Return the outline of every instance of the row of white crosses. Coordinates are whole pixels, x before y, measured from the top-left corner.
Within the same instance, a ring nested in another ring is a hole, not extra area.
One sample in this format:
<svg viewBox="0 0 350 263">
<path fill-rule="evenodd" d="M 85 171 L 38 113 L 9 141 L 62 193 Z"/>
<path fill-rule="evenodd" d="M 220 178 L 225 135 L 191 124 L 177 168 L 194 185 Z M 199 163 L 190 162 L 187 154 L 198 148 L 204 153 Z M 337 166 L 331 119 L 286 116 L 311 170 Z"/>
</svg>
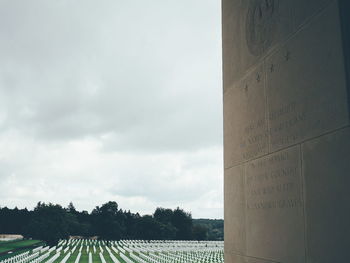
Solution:
<svg viewBox="0 0 350 263">
<path fill-rule="evenodd" d="M 59 252 L 55 254 L 47 261 L 45 262 L 47 263 L 51 263 L 55 261 L 60 255 L 60 252 Z"/>
<path fill-rule="evenodd" d="M 212 242 L 204 241 L 200 242 L 196 241 L 152 241 L 148 242 L 142 241 L 121 241 L 123 248 L 129 252 L 130 257 L 138 263 L 143 263 L 147 262 L 154 263 L 167 263 L 171 262 L 182 263 L 219 263 L 224 262 L 223 242 Z M 131 253 L 135 251 L 138 255 Z"/>
<path fill-rule="evenodd" d="M 75 263 L 79 263 L 81 255 L 81 252 L 79 252 L 75 260 Z"/>
<path fill-rule="evenodd" d="M 56 246 L 50 248 L 49 246 L 43 247 L 44 246 L 40 246 L 30 250 L 32 251 L 27 251 L 24 253 L 19 254 L 4 260 L 0 261 L 0 263 L 39 263 L 43 262 L 47 263 L 51 263 L 55 260 L 60 256 L 60 252 L 53 252 L 58 250 L 58 251 L 62 250 L 62 247 L 56 248 Z M 53 253 L 54 255 L 51 254 Z"/>
<path fill-rule="evenodd" d="M 14 263 L 26 258 L 29 254 L 29 251 L 22 253 L 10 258 L 0 261 L 0 263 Z"/>
<path fill-rule="evenodd" d="M 46 258 L 50 254 L 47 252 L 46 254 L 42 255 L 37 259 L 35 259 L 40 253 L 42 254 L 47 251 L 48 251 L 49 247 L 42 248 L 44 247 L 42 246 L 40 246 L 32 250 L 32 252 L 28 251 L 24 253 L 19 254 L 15 256 L 2 261 L 0 261 L 1 262 L 7 263 L 16 262 L 40 262 Z"/>
<path fill-rule="evenodd" d="M 46 253 L 39 256 L 40 257 L 35 258 L 30 262 L 34 263 L 39 263 L 43 261 L 50 256 L 50 252 L 46 252 Z"/>
<path fill-rule="evenodd" d="M 125 241 L 119 241 L 117 247 L 123 254 L 127 251 L 133 260 L 139 263 L 149 262 L 151 263 L 186 262 L 193 263 L 191 262 L 210 263 L 215 262 L 219 263 L 224 261 L 223 245 L 223 241 L 216 242 L 200 241 L 202 242 L 194 241 L 153 241 L 149 242 L 140 240 L 136 241 Z"/>
<path fill-rule="evenodd" d="M 25 252 L 27 253 L 20 254 L 10 258 L 6 259 L 2 261 L 0 261 L 0 263 L 26 263 L 33 262 L 33 260 L 39 256 L 39 252 L 29 253 L 31 252 Z"/>
<path fill-rule="evenodd" d="M 0 263 L 66 263 L 74 253 L 74 263 L 85 263 L 80 261 L 82 253 L 88 254 L 88 263 L 107 263 L 105 257 L 108 252 L 109 258 L 115 263 L 120 263 L 118 257 L 127 263 L 223 263 L 223 241 L 164 241 L 154 240 L 150 241 L 134 240 L 108 241 L 110 242 L 92 240 L 72 239 L 70 240 L 60 240 L 57 246 L 51 247 L 38 247 L 29 252 L 23 253 L 2 261 Z M 98 253 L 98 257 L 93 262 L 92 251 L 94 254 Z"/>
</svg>

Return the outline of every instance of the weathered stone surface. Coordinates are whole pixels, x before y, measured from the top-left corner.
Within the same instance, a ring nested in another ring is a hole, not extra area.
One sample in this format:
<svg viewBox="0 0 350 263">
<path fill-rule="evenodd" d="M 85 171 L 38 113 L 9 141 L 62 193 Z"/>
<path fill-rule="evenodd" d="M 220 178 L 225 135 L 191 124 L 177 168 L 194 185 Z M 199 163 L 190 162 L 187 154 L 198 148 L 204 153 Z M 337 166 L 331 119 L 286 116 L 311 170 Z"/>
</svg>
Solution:
<svg viewBox="0 0 350 263">
<path fill-rule="evenodd" d="M 267 87 L 271 151 L 277 150 L 295 144 L 338 128 L 343 127 L 349 123 L 345 75 L 339 22 L 337 5 L 333 4 L 323 13 L 294 36 L 284 47 L 267 59 L 270 70 L 267 75 Z"/>
<path fill-rule="evenodd" d="M 349 261 L 348 248 L 350 241 L 350 193 L 349 189 L 350 183 L 350 128 L 346 128 L 305 143 L 302 147 L 303 165 L 303 172 L 305 179 L 305 197 L 307 241 L 308 252 L 307 254 L 308 262 L 317 262 L 321 263 L 336 262 L 345 262 Z"/>
<path fill-rule="evenodd" d="M 257 159 L 246 164 L 245 190 L 246 206 L 246 241 L 247 255 L 263 258 L 271 259 L 285 263 L 304 262 L 305 258 L 304 239 L 304 223 L 300 155 L 300 147 L 297 146 Z"/>
<path fill-rule="evenodd" d="M 224 202 L 231 205 L 224 210 L 225 225 L 224 227 L 225 247 L 225 251 L 230 253 L 234 252 L 242 254 L 245 253 L 245 209 L 244 186 L 244 165 L 230 168 L 225 170 L 224 181 Z"/>
<path fill-rule="evenodd" d="M 279 1 L 275 0 L 261 1 L 257 0 L 241 1 L 224 0 L 222 3 L 223 29 L 223 61 L 224 89 L 231 87 L 234 81 L 242 77 L 249 67 L 257 63 L 262 56 L 277 43 L 283 39 L 292 32 L 293 28 L 291 9 L 290 5 L 292 1 Z"/>
<path fill-rule="evenodd" d="M 332 0 L 306 0 L 308 1 L 302 0 L 293 0 L 292 11 L 294 24 L 295 28 L 299 28 L 300 27 L 305 23 L 309 21 L 314 15 L 316 15 L 324 9 Z"/>
<path fill-rule="evenodd" d="M 350 113 L 350 30 L 349 1 L 315 0 L 276 1 L 223 0 L 224 132 L 225 200 L 225 261 L 229 263 L 273 262 L 286 263 L 321 262 L 347 262 L 349 258 L 345 253 L 350 242 L 350 190 Z M 257 82 L 257 76 L 262 77 L 262 83 Z"/>
<path fill-rule="evenodd" d="M 226 92 L 224 98 L 224 164 L 226 168 L 234 165 L 244 160 L 248 160 L 267 153 L 268 149 L 268 139 L 266 115 L 266 100 L 264 88 L 265 78 L 265 73 L 262 66 L 260 66 L 235 86 Z"/>
<path fill-rule="evenodd" d="M 231 253 L 225 253 L 225 263 L 279 263 L 275 261 L 271 261 L 263 259 L 256 258 L 239 255 Z"/>
<path fill-rule="evenodd" d="M 339 9 L 341 25 L 342 33 L 342 40 L 344 56 L 344 59 L 347 83 L 347 87 L 348 91 L 347 90 L 348 98 L 348 103 L 349 115 L 350 113 L 350 18 L 349 14 L 350 6 L 350 1 L 345 0 L 341 0 L 337 3 L 339 4 Z"/>
</svg>

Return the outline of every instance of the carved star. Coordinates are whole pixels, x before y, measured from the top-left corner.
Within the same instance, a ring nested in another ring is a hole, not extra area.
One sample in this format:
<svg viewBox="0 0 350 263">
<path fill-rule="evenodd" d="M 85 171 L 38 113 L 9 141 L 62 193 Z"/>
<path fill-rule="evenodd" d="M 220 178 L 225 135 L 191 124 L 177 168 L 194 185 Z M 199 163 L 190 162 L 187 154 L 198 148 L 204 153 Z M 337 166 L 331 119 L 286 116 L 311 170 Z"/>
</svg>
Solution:
<svg viewBox="0 0 350 263">
<path fill-rule="evenodd" d="M 290 58 L 290 53 L 291 52 L 287 51 L 285 57 L 285 58 L 287 62 Z"/>
</svg>

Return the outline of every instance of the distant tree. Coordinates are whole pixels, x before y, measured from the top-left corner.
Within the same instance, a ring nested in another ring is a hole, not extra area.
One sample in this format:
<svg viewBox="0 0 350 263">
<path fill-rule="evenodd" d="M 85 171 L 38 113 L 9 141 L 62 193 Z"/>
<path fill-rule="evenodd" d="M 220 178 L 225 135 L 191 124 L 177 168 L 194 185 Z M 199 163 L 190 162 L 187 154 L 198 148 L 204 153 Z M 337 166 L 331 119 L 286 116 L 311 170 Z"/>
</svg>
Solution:
<svg viewBox="0 0 350 263">
<path fill-rule="evenodd" d="M 173 211 L 173 215 L 171 221 L 173 226 L 177 228 L 176 239 L 179 240 L 188 240 L 192 239 L 192 217 L 190 213 L 187 213 L 183 210 L 178 207 Z"/>
<path fill-rule="evenodd" d="M 201 240 L 205 239 L 216 240 L 223 240 L 223 220 L 193 219 L 191 215 L 178 207 L 174 210 L 158 207 L 152 215 L 141 216 L 137 213 L 133 213 L 119 209 L 117 202 L 110 201 L 100 206 L 96 206 L 91 213 L 84 211 L 78 212 L 71 201 L 66 209 L 59 205 L 49 204 L 38 202 L 34 210 L 20 209 L 16 208 L 10 209 L 6 207 L 0 208 L 0 232 L 9 234 L 13 233 L 17 234 L 21 234 L 27 237 L 44 240 L 50 245 L 54 245 L 60 239 L 66 238 L 70 235 L 78 235 L 87 237 L 96 235 L 101 239 L 109 240 L 130 239 L 160 239 L 164 240 L 169 239 L 187 240 L 194 239 Z"/>
<path fill-rule="evenodd" d="M 75 207 L 73 203 L 71 202 L 69 203 L 67 208 L 68 212 L 72 213 L 76 213 L 77 212 Z"/>
<path fill-rule="evenodd" d="M 172 210 L 171 209 L 167 209 L 159 207 L 157 207 L 153 215 L 156 220 L 164 224 L 168 224 L 171 223 L 173 215 L 174 214 Z"/>
<path fill-rule="evenodd" d="M 206 226 L 204 225 L 198 224 L 200 225 L 194 225 L 192 229 L 192 235 L 194 240 L 206 240 L 207 238 L 208 230 Z"/>
<path fill-rule="evenodd" d="M 30 219 L 31 214 L 26 208 L 24 209 L 18 209 L 16 206 L 14 209 L 10 209 L 6 207 L 2 208 L 0 208 L 0 233 L 9 234 L 24 234 L 25 232 L 25 227 L 28 223 Z"/>
<path fill-rule="evenodd" d="M 220 219 L 193 219 L 193 228 L 198 225 L 201 225 L 206 227 L 208 231 L 207 234 L 207 240 L 223 240 L 224 238 L 224 220 Z"/>
<path fill-rule="evenodd" d="M 136 233 L 136 225 L 141 216 L 138 213 L 134 214 L 129 211 L 124 213 L 125 217 L 125 227 L 126 231 L 125 236 L 126 239 L 135 239 L 137 238 Z"/>
<path fill-rule="evenodd" d="M 176 239 L 176 235 L 178 231 L 176 227 L 175 227 L 170 223 L 166 224 L 162 224 L 161 222 L 160 227 L 160 238 L 158 239 L 165 240 L 172 240 Z"/>
<path fill-rule="evenodd" d="M 150 240 L 161 239 L 161 223 L 155 220 L 152 216 L 147 215 L 138 219 L 138 220 L 135 227 L 135 233 L 138 238 L 139 239 Z"/>
<path fill-rule="evenodd" d="M 46 241 L 49 245 L 53 245 L 57 243 L 59 239 L 63 239 L 68 237 L 69 233 L 69 227 L 70 219 L 66 211 L 59 205 L 40 203 L 35 207 L 33 213 L 32 218 L 27 227 L 26 232 L 30 237 Z"/>
<path fill-rule="evenodd" d="M 109 201 L 109 202 L 104 204 L 100 207 L 97 206 L 92 212 L 93 222 L 93 228 L 95 232 L 100 238 L 108 240 L 117 240 L 121 239 L 126 231 L 124 224 L 125 217 L 122 211 L 118 209 L 118 203 Z"/>
</svg>

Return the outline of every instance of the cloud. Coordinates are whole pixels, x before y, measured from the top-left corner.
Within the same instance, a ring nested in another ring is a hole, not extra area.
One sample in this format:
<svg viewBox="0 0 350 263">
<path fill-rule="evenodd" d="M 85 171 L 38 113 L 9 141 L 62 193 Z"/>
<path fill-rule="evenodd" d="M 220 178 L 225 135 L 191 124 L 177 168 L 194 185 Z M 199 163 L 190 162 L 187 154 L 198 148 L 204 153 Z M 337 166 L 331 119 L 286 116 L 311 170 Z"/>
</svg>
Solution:
<svg viewBox="0 0 350 263">
<path fill-rule="evenodd" d="M 216 188 L 222 176 L 222 135 L 220 5 L 215 1 L 208 0 L 174 1 L 167 0 L 147 1 L 87 1 L 47 1 L 39 0 L 23 2 L 14 0 L 0 2 L 0 143 L 0 193 L 2 204 L 30 206 L 35 201 L 55 200 L 61 203 L 77 200 L 76 205 L 88 210 L 109 198 L 116 198 L 135 208 L 156 207 L 160 203 L 175 207 L 179 204 L 194 204 L 210 192 L 217 201 L 222 190 Z"/>
</svg>

